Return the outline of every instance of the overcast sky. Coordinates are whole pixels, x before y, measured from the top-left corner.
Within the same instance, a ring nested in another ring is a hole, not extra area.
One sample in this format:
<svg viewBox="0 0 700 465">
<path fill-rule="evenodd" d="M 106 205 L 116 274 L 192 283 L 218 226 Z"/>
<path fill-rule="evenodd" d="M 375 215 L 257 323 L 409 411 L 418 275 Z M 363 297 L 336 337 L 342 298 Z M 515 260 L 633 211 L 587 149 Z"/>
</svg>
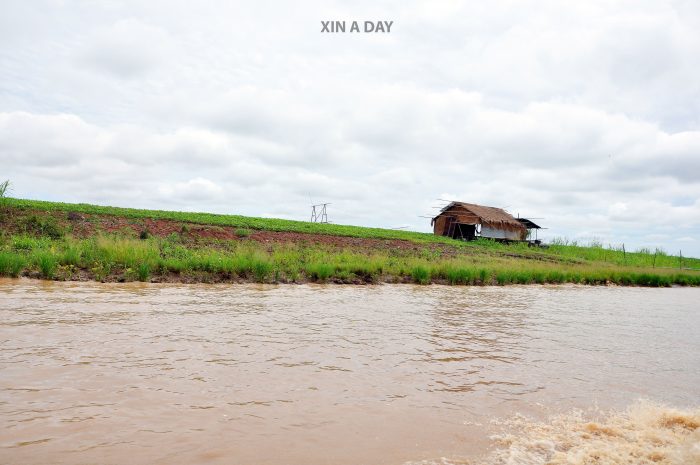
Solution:
<svg viewBox="0 0 700 465">
<path fill-rule="evenodd" d="M 662 247 L 669 253 L 700 256 L 700 3 L 696 1 L 399 1 L 395 2 L 231 1 L 17 1 L 3 1 L 0 17 L 0 180 L 11 179 L 15 197 L 124 206 L 309 219 L 310 202 L 329 202 L 329 220 L 338 223 L 430 230 L 428 215 L 435 213 L 440 199 L 454 199 L 506 208 L 510 213 L 540 218 L 545 235 L 639 247 Z M 321 34 L 323 20 L 393 21 L 390 33 Z"/>
</svg>

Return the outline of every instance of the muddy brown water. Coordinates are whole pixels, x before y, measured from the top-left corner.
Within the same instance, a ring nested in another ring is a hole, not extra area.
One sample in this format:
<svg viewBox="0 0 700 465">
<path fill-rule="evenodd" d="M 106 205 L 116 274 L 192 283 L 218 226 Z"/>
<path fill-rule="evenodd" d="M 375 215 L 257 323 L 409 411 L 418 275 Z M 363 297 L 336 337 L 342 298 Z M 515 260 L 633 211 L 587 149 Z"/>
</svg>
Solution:
<svg viewBox="0 0 700 465">
<path fill-rule="evenodd" d="M 490 449 L 491 420 L 519 413 L 537 418 L 574 408 L 623 407 L 641 397 L 682 407 L 696 407 L 700 398 L 700 289 L 655 289 L 561 286 L 465 287 L 390 285 L 360 287 L 329 285 L 178 285 L 63 283 L 2 279 L 0 285 L 0 462 L 10 464 L 390 464 L 475 460 Z"/>
</svg>

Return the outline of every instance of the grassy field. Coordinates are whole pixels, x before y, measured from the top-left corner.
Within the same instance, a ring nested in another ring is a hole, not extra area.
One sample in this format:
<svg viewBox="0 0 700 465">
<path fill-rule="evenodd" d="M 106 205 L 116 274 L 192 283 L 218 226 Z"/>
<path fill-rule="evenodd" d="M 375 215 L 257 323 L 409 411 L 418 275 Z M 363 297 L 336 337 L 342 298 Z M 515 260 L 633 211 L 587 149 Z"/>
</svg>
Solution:
<svg viewBox="0 0 700 465">
<path fill-rule="evenodd" d="M 251 282 L 287 283 L 302 282 L 370 283 L 389 282 L 440 283 L 458 285 L 489 285 L 553 283 L 612 284 L 649 286 L 700 285 L 700 260 L 676 257 L 644 251 L 632 253 L 598 247 L 557 244 L 546 249 L 530 248 L 525 244 L 504 244 L 483 240 L 466 243 L 423 233 L 228 215 L 142 210 L 13 199 L 4 199 L 0 211 L 0 276 L 26 276 L 45 279 L 72 280 L 198 282 Z M 206 237 L 198 233 L 193 224 L 233 231 L 226 239 Z M 157 235 L 147 230 L 145 221 L 165 220 L 173 232 Z M 329 236 L 360 238 L 349 246 L 318 239 Z M 313 240 L 282 240 L 285 232 L 302 233 Z M 281 239 L 261 241 L 255 234 L 262 231 L 276 233 Z M 107 229 L 117 218 L 122 221 L 119 229 Z M 408 246 L 399 247 L 393 241 L 407 241 Z"/>
<path fill-rule="evenodd" d="M 222 215 L 218 214 L 152 210 L 135 209 L 93 205 L 87 204 L 75 204 L 7 198 L 5 202 L 7 207 L 18 209 L 41 211 L 54 211 L 73 212 L 94 215 L 111 215 L 134 219 L 142 219 L 146 218 L 170 220 L 188 223 L 253 229 L 273 231 L 283 231 L 324 234 L 365 238 L 394 239 L 402 239 L 423 242 L 448 242 L 448 239 L 430 234 L 406 231 L 333 224 L 325 224 L 281 219 L 249 217 L 236 215 Z"/>
</svg>

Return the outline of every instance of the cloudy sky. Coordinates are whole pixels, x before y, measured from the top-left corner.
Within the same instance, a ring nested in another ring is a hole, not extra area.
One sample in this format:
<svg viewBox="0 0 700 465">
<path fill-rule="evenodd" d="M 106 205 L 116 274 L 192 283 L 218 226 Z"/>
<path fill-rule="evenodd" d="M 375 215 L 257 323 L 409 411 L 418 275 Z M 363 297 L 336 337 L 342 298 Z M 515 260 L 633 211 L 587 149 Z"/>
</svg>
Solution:
<svg viewBox="0 0 700 465">
<path fill-rule="evenodd" d="M 355 1 L 147 1 L 16 1 L 3 1 L 0 22 L 0 180 L 10 178 L 15 197 L 126 206 L 308 219 L 310 202 L 329 202 L 329 220 L 339 223 L 427 230 L 440 199 L 454 199 L 502 207 L 514 214 L 542 218 L 545 235 L 639 247 L 662 247 L 669 252 L 700 256 L 700 1 L 682 1 Z M 394 21 L 390 34 L 321 34 L 323 20 Z"/>
</svg>

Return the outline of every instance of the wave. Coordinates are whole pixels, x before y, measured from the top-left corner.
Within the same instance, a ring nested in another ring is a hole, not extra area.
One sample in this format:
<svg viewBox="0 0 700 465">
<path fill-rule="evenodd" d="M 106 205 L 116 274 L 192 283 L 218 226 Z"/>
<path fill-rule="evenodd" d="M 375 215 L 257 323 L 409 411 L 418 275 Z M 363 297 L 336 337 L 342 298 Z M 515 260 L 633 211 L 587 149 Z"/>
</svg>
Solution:
<svg viewBox="0 0 700 465">
<path fill-rule="evenodd" d="M 646 465 L 700 465 L 700 409 L 682 410 L 648 401 L 639 401 L 622 411 L 615 410 L 586 412 L 579 410 L 553 416 L 544 421 L 536 421 L 520 415 L 492 422 L 501 431 L 491 437 L 497 447 L 488 456 L 475 460 L 448 459 L 444 458 L 429 461 L 409 462 L 413 464 L 458 465 Z"/>
</svg>

